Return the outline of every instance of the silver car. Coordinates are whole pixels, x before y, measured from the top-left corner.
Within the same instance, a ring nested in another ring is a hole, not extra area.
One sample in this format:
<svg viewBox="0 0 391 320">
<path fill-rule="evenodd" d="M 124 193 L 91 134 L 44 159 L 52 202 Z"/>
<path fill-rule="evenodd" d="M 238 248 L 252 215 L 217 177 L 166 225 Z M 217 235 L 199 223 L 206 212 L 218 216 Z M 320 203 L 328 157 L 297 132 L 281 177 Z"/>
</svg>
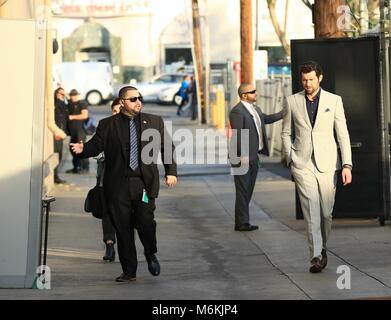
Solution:
<svg viewBox="0 0 391 320">
<path fill-rule="evenodd" d="M 151 102 L 169 104 L 175 104 L 175 94 L 178 92 L 184 77 L 187 74 L 181 73 L 165 73 L 154 76 L 150 81 L 144 82 L 134 83 L 128 84 L 135 86 L 139 91 L 142 94 L 144 102 Z M 126 85 L 124 84 L 119 87 L 117 91 L 117 96 L 120 89 Z"/>
</svg>

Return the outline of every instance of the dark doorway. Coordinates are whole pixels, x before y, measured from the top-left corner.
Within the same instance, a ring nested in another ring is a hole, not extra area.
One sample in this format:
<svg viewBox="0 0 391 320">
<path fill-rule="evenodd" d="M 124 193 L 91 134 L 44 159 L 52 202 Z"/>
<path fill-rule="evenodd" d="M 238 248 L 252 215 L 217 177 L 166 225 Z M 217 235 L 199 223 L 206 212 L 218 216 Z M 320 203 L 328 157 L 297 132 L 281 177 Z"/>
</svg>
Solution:
<svg viewBox="0 0 391 320">
<path fill-rule="evenodd" d="M 189 65 L 192 64 L 192 53 L 190 48 L 166 48 L 165 51 L 165 64 L 167 65 L 180 61 L 185 61 L 185 65 Z"/>
</svg>

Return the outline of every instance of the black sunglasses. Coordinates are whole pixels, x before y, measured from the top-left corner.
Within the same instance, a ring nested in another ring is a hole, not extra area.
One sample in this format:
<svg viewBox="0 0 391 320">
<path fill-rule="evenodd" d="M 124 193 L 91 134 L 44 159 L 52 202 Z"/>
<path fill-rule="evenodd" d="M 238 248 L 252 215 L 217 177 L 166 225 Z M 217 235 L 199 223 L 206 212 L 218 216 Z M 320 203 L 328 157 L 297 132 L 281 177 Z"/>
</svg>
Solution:
<svg viewBox="0 0 391 320">
<path fill-rule="evenodd" d="M 134 97 L 123 99 L 121 100 L 129 100 L 129 101 L 134 103 L 135 102 L 138 100 L 141 102 L 143 102 L 143 100 L 142 96 L 136 96 L 138 97 Z"/>
<path fill-rule="evenodd" d="M 253 91 L 244 92 L 241 94 L 252 94 L 256 93 L 256 90 L 251 90 Z"/>
</svg>

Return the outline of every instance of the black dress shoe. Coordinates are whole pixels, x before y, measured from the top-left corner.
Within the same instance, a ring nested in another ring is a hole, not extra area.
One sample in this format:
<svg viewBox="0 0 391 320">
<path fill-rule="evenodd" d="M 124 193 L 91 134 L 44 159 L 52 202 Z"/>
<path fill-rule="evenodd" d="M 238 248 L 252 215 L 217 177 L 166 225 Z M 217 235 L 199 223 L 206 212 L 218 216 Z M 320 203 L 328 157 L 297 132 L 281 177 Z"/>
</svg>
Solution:
<svg viewBox="0 0 391 320">
<path fill-rule="evenodd" d="M 253 231 L 258 229 L 260 228 L 256 225 L 244 224 L 246 225 L 235 226 L 235 231 Z"/>
<path fill-rule="evenodd" d="M 146 259 L 148 264 L 148 269 L 150 273 L 154 276 L 158 276 L 160 273 L 160 265 L 158 260 L 155 254 L 150 254 L 152 255 L 146 255 Z"/>
<path fill-rule="evenodd" d="M 123 273 L 122 274 L 114 280 L 117 282 L 128 282 L 135 281 L 136 279 L 136 275 L 131 274 L 127 274 Z"/>
<path fill-rule="evenodd" d="M 106 249 L 105 256 L 103 256 L 103 260 L 107 261 L 112 262 L 115 260 L 115 253 L 114 244 L 112 243 L 108 243 L 110 244 L 106 244 Z"/>
</svg>

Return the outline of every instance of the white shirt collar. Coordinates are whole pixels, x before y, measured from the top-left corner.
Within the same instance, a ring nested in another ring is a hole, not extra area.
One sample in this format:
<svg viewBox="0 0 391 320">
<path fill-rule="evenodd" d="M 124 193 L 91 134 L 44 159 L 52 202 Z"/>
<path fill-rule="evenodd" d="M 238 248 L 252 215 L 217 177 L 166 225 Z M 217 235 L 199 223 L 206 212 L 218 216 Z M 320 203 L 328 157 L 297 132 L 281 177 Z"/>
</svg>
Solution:
<svg viewBox="0 0 391 320">
<path fill-rule="evenodd" d="M 248 102 L 241 100 L 241 102 L 252 115 L 254 115 L 255 109 L 254 111 L 254 106 Z"/>
</svg>

